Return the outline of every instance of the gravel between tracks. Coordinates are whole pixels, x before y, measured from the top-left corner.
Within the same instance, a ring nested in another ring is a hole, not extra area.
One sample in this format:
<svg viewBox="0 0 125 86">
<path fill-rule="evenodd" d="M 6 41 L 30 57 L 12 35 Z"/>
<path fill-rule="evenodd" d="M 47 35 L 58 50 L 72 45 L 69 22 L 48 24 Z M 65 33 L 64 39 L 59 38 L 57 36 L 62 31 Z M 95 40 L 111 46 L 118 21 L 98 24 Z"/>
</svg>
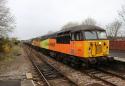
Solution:
<svg viewBox="0 0 125 86">
<path fill-rule="evenodd" d="M 75 70 L 67 66 L 52 59 L 51 59 L 40 53 L 39 53 L 42 58 L 43 56 L 42 60 L 43 59 L 48 62 L 48 63 L 52 65 L 57 69 L 63 74 L 64 74 L 71 80 L 76 83 L 77 83 L 78 86 L 86 86 L 91 84 L 91 86 L 94 86 L 95 83 L 99 83 L 97 84 L 100 85 L 108 86 L 101 81 L 94 79 L 90 77 L 85 74 Z"/>
</svg>

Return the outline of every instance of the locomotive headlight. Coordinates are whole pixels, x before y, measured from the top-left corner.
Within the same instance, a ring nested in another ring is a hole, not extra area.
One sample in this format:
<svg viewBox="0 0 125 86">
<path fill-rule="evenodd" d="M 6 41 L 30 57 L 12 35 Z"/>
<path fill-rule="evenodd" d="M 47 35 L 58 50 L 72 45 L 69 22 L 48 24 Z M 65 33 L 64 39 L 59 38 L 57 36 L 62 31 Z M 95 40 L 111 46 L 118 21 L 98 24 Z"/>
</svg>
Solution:
<svg viewBox="0 0 125 86">
<path fill-rule="evenodd" d="M 99 42 L 100 45 L 103 43 Z"/>
</svg>

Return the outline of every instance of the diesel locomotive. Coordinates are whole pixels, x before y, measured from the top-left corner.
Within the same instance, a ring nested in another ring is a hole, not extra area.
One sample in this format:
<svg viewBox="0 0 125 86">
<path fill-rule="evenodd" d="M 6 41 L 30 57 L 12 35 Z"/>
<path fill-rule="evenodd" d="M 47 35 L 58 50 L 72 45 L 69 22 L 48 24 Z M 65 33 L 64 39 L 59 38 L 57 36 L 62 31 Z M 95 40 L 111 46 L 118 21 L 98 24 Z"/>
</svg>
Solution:
<svg viewBox="0 0 125 86">
<path fill-rule="evenodd" d="M 49 34 L 39 37 L 32 39 L 32 43 L 31 43 L 33 46 L 54 58 L 59 60 L 60 61 L 61 61 L 73 64 L 79 64 L 83 63 L 92 64 L 105 62 L 109 62 L 113 60 L 113 57 L 110 57 L 109 54 L 109 40 L 107 38 L 106 31 L 100 27 L 91 25 L 77 25 L 79 26 L 69 27 L 71 28 L 66 28 L 57 32 L 50 34 Z"/>
</svg>

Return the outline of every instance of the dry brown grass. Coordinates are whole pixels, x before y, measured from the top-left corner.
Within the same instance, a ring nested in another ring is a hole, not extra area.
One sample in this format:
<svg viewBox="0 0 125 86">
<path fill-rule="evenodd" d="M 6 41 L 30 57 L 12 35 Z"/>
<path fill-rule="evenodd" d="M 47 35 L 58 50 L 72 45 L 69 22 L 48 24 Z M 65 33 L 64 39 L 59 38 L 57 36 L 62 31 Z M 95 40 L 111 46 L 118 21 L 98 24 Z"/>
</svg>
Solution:
<svg viewBox="0 0 125 86">
<path fill-rule="evenodd" d="M 5 46 L 5 52 L 0 54 L 0 61 L 10 61 L 14 60 L 16 56 L 20 55 L 21 48 L 19 46 L 15 45 L 14 46 L 10 48 L 11 47 Z"/>
</svg>

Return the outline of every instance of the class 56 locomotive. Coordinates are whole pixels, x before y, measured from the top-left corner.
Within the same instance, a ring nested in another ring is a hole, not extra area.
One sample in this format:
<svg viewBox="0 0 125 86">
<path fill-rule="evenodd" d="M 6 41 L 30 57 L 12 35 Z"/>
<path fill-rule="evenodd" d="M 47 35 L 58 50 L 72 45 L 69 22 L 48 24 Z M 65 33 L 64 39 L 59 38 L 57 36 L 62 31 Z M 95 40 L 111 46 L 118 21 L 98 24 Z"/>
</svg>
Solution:
<svg viewBox="0 0 125 86">
<path fill-rule="evenodd" d="M 53 52 L 57 54 L 57 53 L 62 55 L 62 57 L 65 53 L 64 58 L 68 58 L 71 56 L 75 58 L 77 58 L 84 62 L 88 63 L 92 63 L 103 62 L 108 61 L 109 62 L 113 60 L 113 57 L 110 57 L 109 54 L 109 40 L 107 38 L 106 31 L 103 29 L 97 26 L 89 25 L 79 25 L 77 26 L 76 26 L 64 29 L 54 33 L 45 35 L 45 36 L 40 37 L 36 39 L 33 39 L 32 44 L 33 45 L 43 49 L 48 50 L 52 53 Z M 66 55 L 70 55 L 69 56 L 69 57 L 65 57 Z"/>
</svg>

